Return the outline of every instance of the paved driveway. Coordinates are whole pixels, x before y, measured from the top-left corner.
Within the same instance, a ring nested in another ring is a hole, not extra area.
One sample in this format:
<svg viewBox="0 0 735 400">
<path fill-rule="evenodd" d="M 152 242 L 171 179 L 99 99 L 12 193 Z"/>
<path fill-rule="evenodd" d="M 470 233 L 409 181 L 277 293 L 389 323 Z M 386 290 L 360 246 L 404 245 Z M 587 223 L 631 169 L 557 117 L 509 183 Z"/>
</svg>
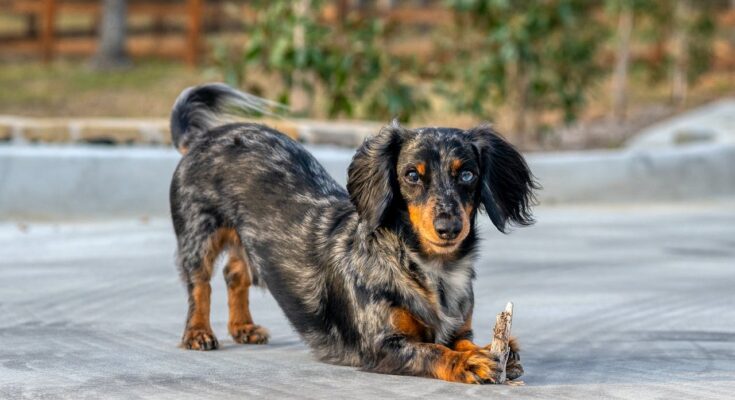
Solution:
<svg viewBox="0 0 735 400">
<path fill-rule="evenodd" d="M 516 303 L 514 333 L 522 340 L 526 387 L 471 386 L 426 379 L 371 374 L 315 362 L 267 293 L 255 291 L 251 302 L 255 320 L 272 330 L 271 344 L 264 346 L 236 346 L 226 334 L 226 302 L 223 280 L 216 278 L 213 291 L 213 323 L 223 349 L 209 353 L 177 349 L 187 303 L 173 263 L 174 236 L 167 220 L 99 222 L 64 224 L 0 224 L 0 399 L 33 398 L 260 398 L 462 398 L 733 398 L 735 391 L 735 203 L 683 206 L 539 208 L 537 225 L 505 236 L 491 232 L 486 224 L 476 287 L 475 328 L 478 339 L 488 341 L 494 316 L 509 299 Z"/>
</svg>

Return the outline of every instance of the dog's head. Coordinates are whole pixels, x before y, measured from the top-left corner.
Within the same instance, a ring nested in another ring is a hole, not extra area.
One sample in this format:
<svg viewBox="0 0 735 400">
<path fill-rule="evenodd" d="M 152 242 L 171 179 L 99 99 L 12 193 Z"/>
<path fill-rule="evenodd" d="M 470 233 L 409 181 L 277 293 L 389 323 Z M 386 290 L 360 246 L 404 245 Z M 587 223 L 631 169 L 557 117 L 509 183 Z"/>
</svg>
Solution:
<svg viewBox="0 0 735 400">
<path fill-rule="evenodd" d="M 447 256 L 456 253 L 470 236 L 474 239 L 474 219 L 478 209 L 483 208 L 497 229 L 504 233 L 508 223 L 523 225 L 534 223 L 529 209 L 533 202 L 533 191 L 537 186 L 523 158 L 516 149 L 488 126 L 482 126 L 466 131 L 448 128 L 422 128 L 408 131 L 394 123 L 366 141 L 357 152 L 349 168 L 347 189 L 360 217 L 371 231 L 383 226 L 408 225 L 421 251 L 427 255 Z"/>
</svg>

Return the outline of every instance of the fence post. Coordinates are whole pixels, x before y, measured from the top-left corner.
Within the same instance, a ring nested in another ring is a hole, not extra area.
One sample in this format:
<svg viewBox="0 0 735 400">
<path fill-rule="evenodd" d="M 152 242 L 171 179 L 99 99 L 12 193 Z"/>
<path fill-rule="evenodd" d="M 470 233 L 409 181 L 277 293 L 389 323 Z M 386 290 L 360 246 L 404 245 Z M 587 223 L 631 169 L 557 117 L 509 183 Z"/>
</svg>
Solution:
<svg viewBox="0 0 735 400">
<path fill-rule="evenodd" d="M 202 27 L 203 0 L 188 0 L 188 16 L 187 37 L 186 62 L 191 66 L 195 66 L 197 63 L 201 44 L 200 39 Z"/>
<path fill-rule="evenodd" d="M 42 15 L 41 37 L 40 44 L 43 61 L 47 63 L 53 59 L 54 55 L 54 50 L 55 40 L 54 36 L 55 32 L 56 6 L 56 0 L 43 0 Z"/>
</svg>

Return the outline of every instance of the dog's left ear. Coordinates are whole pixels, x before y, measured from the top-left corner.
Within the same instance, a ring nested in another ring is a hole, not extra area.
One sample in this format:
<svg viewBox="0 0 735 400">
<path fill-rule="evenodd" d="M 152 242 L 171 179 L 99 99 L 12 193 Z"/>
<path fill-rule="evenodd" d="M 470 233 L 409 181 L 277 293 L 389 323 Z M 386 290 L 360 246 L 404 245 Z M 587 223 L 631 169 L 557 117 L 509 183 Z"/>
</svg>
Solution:
<svg viewBox="0 0 735 400">
<path fill-rule="evenodd" d="M 540 188 L 529 169 L 522 155 L 508 142 L 488 125 L 484 125 L 472 129 L 467 132 L 480 155 L 481 184 L 480 199 L 491 220 L 499 231 L 504 232 L 509 222 L 523 226 L 535 223 L 530 208 L 536 202 L 533 190 Z"/>
<path fill-rule="evenodd" d="M 394 200 L 394 192 L 396 184 L 396 173 L 395 168 L 400 147 L 402 129 L 395 123 L 382 129 L 378 134 L 367 139 L 357 151 L 348 169 L 348 175 L 347 188 L 351 199 L 361 219 L 367 223 L 370 231 L 374 231 L 382 222 L 386 212 Z"/>
</svg>

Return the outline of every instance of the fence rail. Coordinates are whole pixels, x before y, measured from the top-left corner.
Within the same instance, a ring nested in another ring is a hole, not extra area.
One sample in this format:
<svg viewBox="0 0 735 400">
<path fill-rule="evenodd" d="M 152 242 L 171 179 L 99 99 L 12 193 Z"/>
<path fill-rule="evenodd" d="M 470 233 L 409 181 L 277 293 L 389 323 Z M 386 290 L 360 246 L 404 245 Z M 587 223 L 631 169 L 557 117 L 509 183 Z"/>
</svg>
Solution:
<svg viewBox="0 0 735 400">
<path fill-rule="evenodd" d="M 198 0 L 184 0 L 154 1 L 128 0 L 128 20 L 140 16 L 153 18 L 154 24 L 144 29 L 130 29 L 126 44 L 127 50 L 134 56 L 154 55 L 185 60 L 190 65 L 197 64 L 205 47 L 203 36 L 214 31 L 223 31 L 224 8 L 235 11 L 245 21 L 256 17 L 258 12 L 246 1 Z M 50 61 L 60 54 L 85 55 L 93 54 L 97 46 L 97 34 L 102 5 L 102 1 L 88 0 L 0 0 L 0 17 L 18 19 L 25 29 L 0 36 L 0 49 L 3 53 L 36 54 L 45 61 Z M 426 1 L 421 4 L 394 6 L 388 2 L 377 2 L 377 6 L 358 8 L 356 2 L 338 0 L 327 3 L 320 11 L 321 18 L 336 23 L 345 18 L 348 12 L 358 12 L 367 18 L 382 18 L 402 24 L 429 25 L 452 21 L 452 12 Z M 70 16 L 92 17 L 92 24 L 84 29 L 71 29 L 61 26 L 60 19 Z M 167 23 L 171 25 L 179 25 L 174 29 L 160 29 Z M 229 31 L 237 31 L 239 26 L 230 24 Z"/>
</svg>

